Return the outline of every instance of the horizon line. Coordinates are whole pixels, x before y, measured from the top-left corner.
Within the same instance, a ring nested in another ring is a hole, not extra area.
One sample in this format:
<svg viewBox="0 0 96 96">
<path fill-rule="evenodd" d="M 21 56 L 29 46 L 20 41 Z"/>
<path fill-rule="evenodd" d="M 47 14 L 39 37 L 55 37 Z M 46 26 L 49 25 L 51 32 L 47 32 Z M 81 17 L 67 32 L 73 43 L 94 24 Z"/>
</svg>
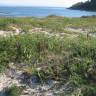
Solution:
<svg viewBox="0 0 96 96">
<path fill-rule="evenodd" d="M 65 6 L 40 6 L 40 5 L 0 5 L 0 7 L 57 7 L 57 8 L 69 8 Z M 69 7 L 71 7 L 69 6 Z"/>
</svg>

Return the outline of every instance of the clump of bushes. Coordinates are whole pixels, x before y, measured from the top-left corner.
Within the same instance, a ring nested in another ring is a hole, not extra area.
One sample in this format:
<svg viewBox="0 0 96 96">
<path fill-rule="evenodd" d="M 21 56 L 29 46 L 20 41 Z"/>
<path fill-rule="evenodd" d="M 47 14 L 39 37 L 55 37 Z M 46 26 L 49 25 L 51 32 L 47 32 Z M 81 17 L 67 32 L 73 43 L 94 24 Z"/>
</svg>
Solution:
<svg viewBox="0 0 96 96">
<path fill-rule="evenodd" d="M 21 92 L 20 88 L 14 85 L 15 86 L 12 86 L 6 89 L 5 92 L 5 96 L 20 96 Z"/>
<path fill-rule="evenodd" d="M 75 39 L 76 40 L 71 39 L 71 40 L 66 38 L 62 39 L 61 39 L 54 37 L 50 37 L 46 35 L 42 34 L 34 34 L 30 35 L 26 34 L 27 35 L 22 35 L 10 37 L 2 38 L 0 36 L 0 71 L 5 69 L 9 67 L 10 66 L 8 66 L 10 62 L 14 62 L 14 64 L 18 64 L 22 63 L 26 64 L 29 68 L 32 68 L 30 73 L 33 74 L 38 75 L 38 76 L 42 82 L 48 78 L 49 78 L 60 81 L 68 82 L 68 81 L 73 83 L 80 87 L 83 85 L 85 85 L 89 84 L 90 87 L 93 82 L 96 86 L 95 81 L 96 83 L 96 64 L 95 66 L 96 60 L 96 38 L 91 38 L 89 39 L 83 36 L 81 36 Z M 40 69 L 38 72 L 37 68 L 41 68 Z"/>
</svg>

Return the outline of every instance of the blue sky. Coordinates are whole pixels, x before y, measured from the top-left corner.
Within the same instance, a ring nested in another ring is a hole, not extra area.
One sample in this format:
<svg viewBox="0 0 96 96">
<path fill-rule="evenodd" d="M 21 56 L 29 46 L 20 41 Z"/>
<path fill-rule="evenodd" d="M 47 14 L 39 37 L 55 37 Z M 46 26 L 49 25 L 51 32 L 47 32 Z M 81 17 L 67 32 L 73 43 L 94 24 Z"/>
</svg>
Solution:
<svg viewBox="0 0 96 96">
<path fill-rule="evenodd" d="M 83 1 L 87 1 L 85 0 L 0 0 L 0 6 L 5 6 L 3 5 L 12 6 L 47 6 L 60 7 L 68 7 L 77 2 Z"/>
</svg>

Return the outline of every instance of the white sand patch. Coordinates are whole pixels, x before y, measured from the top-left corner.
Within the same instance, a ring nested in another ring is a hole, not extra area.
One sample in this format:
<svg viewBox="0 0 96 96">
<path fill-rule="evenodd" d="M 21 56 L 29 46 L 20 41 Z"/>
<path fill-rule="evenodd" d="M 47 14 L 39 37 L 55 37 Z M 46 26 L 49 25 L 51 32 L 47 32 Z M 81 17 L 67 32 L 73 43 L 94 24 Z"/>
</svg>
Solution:
<svg viewBox="0 0 96 96">
<path fill-rule="evenodd" d="M 11 26 L 12 30 L 15 30 L 13 31 L 8 31 L 0 30 L 0 36 L 4 36 L 4 37 L 8 36 L 19 35 L 21 33 L 21 29 L 20 28 L 12 27 Z"/>
<path fill-rule="evenodd" d="M 68 27 L 66 27 L 65 30 L 68 31 L 80 33 L 85 34 L 87 34 L 89 30 L 88 29 L 80 28 Z"/>
<path fill-rule="evenodd" d="M 0 77 L 0 91 L 1 91 L 5 88 L 10 87 L 15 84 L 16 85 L 20 85 L 18 80 L 14 79 L 11 79 L 11 77 L 8 77 L 4 74 L 3 73 Z"/>
</svg>

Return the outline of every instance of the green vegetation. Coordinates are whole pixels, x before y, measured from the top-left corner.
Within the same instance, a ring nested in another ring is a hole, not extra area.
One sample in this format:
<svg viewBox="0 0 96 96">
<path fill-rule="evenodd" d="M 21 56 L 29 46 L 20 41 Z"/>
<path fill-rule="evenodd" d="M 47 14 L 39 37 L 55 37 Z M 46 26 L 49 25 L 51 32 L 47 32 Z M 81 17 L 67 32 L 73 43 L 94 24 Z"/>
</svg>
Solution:
<svg viewBox="0 0 96 96">
<path fill-rule="evenodd" d="M 0 53 L 2 58 L 0 58 L 0 62 L 2 62 L 0 65 L 0 66 L 4 66 L 2 67 L 0 67 L 2 71 L 2 68 L 7 67 L 10 62 L 13 62 L 17 64 L 23 63 L 27 63 L 29 69 L 32 68 L 31 71 L 27 69 L 26 70 L 32 74 L 37 74 L 41 79 L 42 80 L 46 80 L 47 78 L 51 78 L 55 80 L 58 80 L 66 82 L 68 81 L 72 82 L 78 86 L 89 85 L 87 86 L 92 86 L 93 83 L 93 89 L 95 84 L 96 78 L 96 70 L 95 66 L 96 60 L 96 38 L 93 38 L 87 39 L 84 37 L 79 37 L 74 39 L 76 40 L 65 39 L 67 38 L 61 40 L 55 37 L 51 37 L 45 36 L 41 34 L 35 34 L 33 35 L 23 35 L 5 38 L 0 39 Z M 42 69 L 39 71 L 35 71 L 33 70 L 39 67 L 37 66 L 42 66 Z M 46 68 L 43 67 L 46 66 Z M 46 69 L 47 67 L 47 71 Z M 94 95 L 95 96 L 96 94 Z"/>
<path fill-rule="evenodd" d="M 22 34 L 10 37 L 0 37 L 0 72 L 4 71 L 4 69 L 9 68 L 9 64 L 12 62 L 14 63 L 16 67 L 20 66 L 21 62 L 22 63 L 26 64 L 26 69 L 20 68 L 18 69 L 25 70 L 30 74 L 34 74 L 38 76 L 42 82 L 46 81 L 46 79 L 50 79 L 57 81 L 67 83 L 65 82 L 69 82 L 73 84 L 81 90 L 81 94 L 75 96 L 96 96 L 96 37 L 87 37 L 84 35 L 80 35 L 74 38 L 69 38 L 65 37 L 61 39 L 55 36 L 44 35 L 43 33 L 35 33 L 33 34 Z M 10 25 L 14 25 L 22 28 L 26 28 L 30 29 L 32 27 L 41 27 L 50 29 L 54 30 L 51 32 L 60 32 L 64 31 L 64 27 L 67 26 L 82 27 L 95 26 L 95 24 L 96 18 L 88 17 L 90 18 L 67 18 L 50 16 L 42 19 L 30 18 L 5 18 L 0 19 L 0 21 L 2 20 L 6 21 L 7 19 L 7 23 L 9 23 L 6 28 Z M 19 96 L 18 93 L 16 86 L 8 89 L 7 93 L 10 94 L 7 96 Z M 3 29 L 2 25 L 0 29 Z M 40 70 L 37 69 L 40 68 Z"/>
<path fill-rule="evenodd" d="M 5 95 L 8 96 L 20 96 L 21 92 L 20 88 L 16 86 L 11 86 L 11 87 L 6 89 L 5 91 Z"/>
<path fill-rule="evenodd" d="M 29 30 L 31 30 L 33 28 L 43 28 L 43 30 L 50 30 L 51 33 L 56 33 L 65 32 L 64 28 L 69 27 L 79 28 L 83 28 L 84 29 L 94 27 L 95 29 L 96 25 L 96 17 L 92 17 L 80 18 L 70 18 L 62 17 L 52 16 L 50 17 L 50 16 L 43 18 L 26 18 L 28 17 L 22 18 L 6 18 L 8 17 L 4 18 L 0 18 L 0 30 L 8 30 L 6 31 L 10 30 L 14 31 L 13 30 L 11 27 L 13 26 L 17 28 L 19 28 L 26 33 L 27 32 L 28 34 Z"/>
</svg>

